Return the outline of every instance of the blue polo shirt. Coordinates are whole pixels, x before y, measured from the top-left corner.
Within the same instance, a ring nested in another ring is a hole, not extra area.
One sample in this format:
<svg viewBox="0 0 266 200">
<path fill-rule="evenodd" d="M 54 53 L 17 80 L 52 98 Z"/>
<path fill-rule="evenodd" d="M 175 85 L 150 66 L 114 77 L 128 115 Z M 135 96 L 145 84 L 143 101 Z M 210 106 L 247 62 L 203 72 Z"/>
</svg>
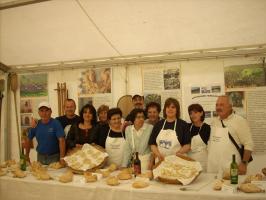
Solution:
<svg viewBox="0 0 266 200">
<path fill-rule="evenodd" d="M 58 139 L 61 137 L 65 137 L 63 128 L 62 127 L 59 121 L 55 120 L 56 119 L 51 118 L 47 124 L 42 123 L 39 119 L 37 126 L 34 128 L 30 129 L 28 136 L 28 138 L 32 140 L 35 136 L 38 143 L 37 148 L 36 147 L 37 153 L 50 155 L 55 154 L 60 152 L 59 149 L 59 143 Z"/>
</svg>

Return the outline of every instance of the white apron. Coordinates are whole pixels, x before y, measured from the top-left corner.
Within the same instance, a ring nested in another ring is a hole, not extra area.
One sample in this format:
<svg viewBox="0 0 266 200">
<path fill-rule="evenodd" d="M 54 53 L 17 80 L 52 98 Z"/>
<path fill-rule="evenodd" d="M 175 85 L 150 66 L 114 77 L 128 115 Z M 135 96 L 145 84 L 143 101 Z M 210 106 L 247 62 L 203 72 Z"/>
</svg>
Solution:
<svg viewBox="0 0 266 200">
<path fill-rule="evenodd" d="M 68 133 L 72 125 L 70 125 L 72 124 L 68 125 L 64 128 L 65 138 L 67 138 Z"/>
<path fill-rule="evenodd" d="M 121 166 L 123 157 L 125 141 L 124 137 L 115 138 L 111 137 L 109 137 L 109 134 L 111 129 L 109 129 L 107 138 L 105 143 L 105 147 L 106 151 L 108 154 L 109 155 L 108 160 L 108 165 L 112 164 L 113 163 L 117 165 L 117 166 Z M 123 136 L 123 133 L 122 134 Z"/>
<path fill-rule="evenodd" d="M 150 161 L 150 155 L 151 155 L 150 153 L 143 155 L 142 156 L 139 152 L 139 158 L 141 162 L 141 173 L 146 172 L 148 169 Z M 131 130 L 132 136 L 132 142 L 133 152 L 137 152 L 135 146 L 134 136 L 133 125 L 132 126 Z"/>
<path fill-rule="evenodd" d="M 207 146 L 202 139 L 199 133 L 200 133 L 202 125 L 199 130 L 197 135 L 193 136 L 191 140 L 191 151 L 189 152 L 189 156 L 193 159 L 199 162 L 200 162 L 204 172 L 206 172 L 207 166 L 207 155 L 208 157 L 207 150 Z M 190 129 L 190 133 L 191 132 L 193 125 L 191 125 Z"/>
<path fill-rule="evenodd" d="M 159 151 L 164 157 L 170 155 L 176 155 L 176 153 L 181 147 L 181 146 L 177 137 L 176 131 L 176 119 L 175 121 L 174 130 L 170 129 L 163 130 L 166 122 L 166 120 L 165 119 L 163 126 L 156 139 L 157 146 Z"/>
<path fill-rule="evenodd" d="M 208 145 L 208 155 L 207 172 L 212 173 L 221 173 L 227 169 L 230 168 L 230 165 L 232 161 L 232 154 L 236 154 L 236 162 L 238 163 L 241 161 L 239 153 L 236 148 L 230 140 L 228 134 L 228 128 L 214 127 L 211 128 L 211 132 L 210 139 Z"/>
</svg>

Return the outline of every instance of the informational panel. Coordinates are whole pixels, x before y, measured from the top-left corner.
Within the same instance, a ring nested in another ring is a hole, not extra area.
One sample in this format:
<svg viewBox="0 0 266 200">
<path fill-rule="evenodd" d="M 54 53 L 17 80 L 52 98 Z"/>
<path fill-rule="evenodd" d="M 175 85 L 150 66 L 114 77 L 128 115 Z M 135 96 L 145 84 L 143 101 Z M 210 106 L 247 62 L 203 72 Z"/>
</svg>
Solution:
<svg viewBox="0 0 266 200">
<path fill-rule="evenodd" d="M 265 118 L 266 114 L 266 89 L 262 90 L 256 91 L 248 91 L 246 92 L 247 100 L 247 117 L 253 135 L 253 139 L 255 143 L 254 147 L 256 153 L 266 153 L 266 122 Z"/>
<path fill-rule="evenodd" d="M 180 79 L 181 73 L 179 63 L 174 66 L 168 66 L 166 63 L 163 67 L 163 65 L 157 66 L 144 67 L 142 68 L 143 80 L 143 89 L 145 100 L 145 104 L 146 104 L 152 101 L 159 103 L 163 107 L 164 103 L 167 98 L 172 97 L 178 100 L 181 107 L 181 99 L 182 101 L 181 94 L 181 83 Z"/>
<path fill-rule="evenodd" d="M 209 124 L 211 123 L 211 120 L 212 118 L 217 116 L 215 107 L 216 101 L 218 96 L 221 95 L 221 90 L 222 86 L 219 84 L 212 84 L 208 85 L 194 85 L 190 87 L 190 90 L 186 91 L 190 93 L 191 97 L 191 103 L 194 104 L 200 104 L 203 108 L 205 112 L 205 122 Z"/>
</svg>

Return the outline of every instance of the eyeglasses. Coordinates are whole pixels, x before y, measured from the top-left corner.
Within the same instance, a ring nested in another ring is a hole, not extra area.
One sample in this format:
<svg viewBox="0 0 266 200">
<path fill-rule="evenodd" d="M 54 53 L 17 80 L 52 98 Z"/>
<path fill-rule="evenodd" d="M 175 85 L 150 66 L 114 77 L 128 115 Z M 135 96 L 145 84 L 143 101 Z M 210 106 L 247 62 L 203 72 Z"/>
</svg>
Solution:
<svg viewBox="0 0 266 200">
<path fill-rule="evenodd" d="M 136 116 L 136 119 L 144 119 L 144 116 Z"/>
</svg>

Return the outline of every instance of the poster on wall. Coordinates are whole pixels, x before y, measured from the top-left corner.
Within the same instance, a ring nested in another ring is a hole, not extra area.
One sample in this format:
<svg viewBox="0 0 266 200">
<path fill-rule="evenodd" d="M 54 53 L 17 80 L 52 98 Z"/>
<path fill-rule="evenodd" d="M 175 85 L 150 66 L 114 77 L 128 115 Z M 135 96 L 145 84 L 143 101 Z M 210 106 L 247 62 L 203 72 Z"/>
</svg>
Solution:
<svg viewBox="0 0 266 200">
<path fill-rule="evenodd" d="M 215 84 L 203 85 L 194 85 L 190 86 L 190 97 L 191 101 L 190 104 L 197 104 L 195 103 L 202 105 L 203 108 L 205 112 L 205 122 L 209 124 L 211 122 L 212 118 L 217 116 L 216 112 L 216 108 L 215 108 L 217 97 L 221 95 L 222 93 L 222 88 L 221 84 L 219 84 L 213 83 Z"/>
<path fill-rule="evenodd" d="M 47 74 L 46 73 L 43 73 L 39 74 L 25 74 L 20 76 L 20 96 L 23 97 L 35 97 L 48 96 L 47 84 L 48 84 L 47 78 Z"/>
<path fill-rule="evenodd" d="M 81 72 L 79 88 L 79 95 L 96 94 L 107 93 L 111 93 L 112 84 L 111 82 L 112 72 L 111 68 L 91 68 Z"/>
<path fill-rule="evenodd" d="M 111 106 L 112 104 L 112 68 L 91 68 L 81 72 L 79 80 L 78 91 L 79 102 L 78 103 L 78 109 L 81 110 L 81 109 L 84 105 L 88 103 L 93 104 L 96 109 L 101 105 L 105 104 L 106 105 Z"/>
<path fill-rule="evenodd" d="M 181 95 L 180 70 L 180 66 L 178 65 L 173 67 L 166 66 L 162 66 L 154 68 L 155 67 L 142 67 L 143 89 L 143 91 L 145 99 L 145 104 L 150 103 L 148 102 L 154 101 L 158 103 L 163 107 L 165 100 L 170 97 L 176 98 L 179 102 L 181 107 Z"/>
<path fill-rule="evenodd" d="M 248 88 L 261 87 L 266 86 L 266 67 L 262 64 L 247 64 L 245 65 L 230 65 L 225 67 L 224 70 L 225 84 L 226 90 L 228 90 L 236 88 Z"/>
</svg>

